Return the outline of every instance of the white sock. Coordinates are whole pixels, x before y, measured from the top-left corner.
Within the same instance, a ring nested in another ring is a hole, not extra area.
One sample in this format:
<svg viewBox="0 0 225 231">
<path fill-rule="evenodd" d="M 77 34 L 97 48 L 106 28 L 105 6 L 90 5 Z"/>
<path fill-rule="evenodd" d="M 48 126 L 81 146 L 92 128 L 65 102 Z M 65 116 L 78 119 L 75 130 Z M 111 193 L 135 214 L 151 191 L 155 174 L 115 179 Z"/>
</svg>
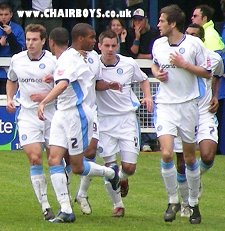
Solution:
<svg viewBox="0 0 225 231">
<path fill-rule="evenodd" d="M 124 208 L 124 206 L 121 196 L 120 189 L 119 189 L 115 191 L 113 190 L 110 182 L 106 181 L 105 182 L 105 186 L 106 190 L 112 201 L 114 209 L 115 208 L 120 208 L 118 207 Z"/>
<path fill-rule="evenodd" d="M 53 173 L 55 174 L 51 174 L 51 179 L 54 190 L 58 201 L 61 207 L 61 212 L 64 212 L 69 214 L 72 213 L 72 209 L 71 207 L 69 194 L 67 185 L 67 181 L 65 173 Z"/>
<path fill-rule="evenodd" d="M 188 204 L 188 200 L 189 194 L 188 184 L 186 180 L 185 182 L 178 182 L 179 189 L 182 200 L 185 204 Z"/>
<path fill-rule="evenodd" d="M 79 187 L 76 197 L 87 197 L 87 192 L 91 182 L 92 178 L 89 176 L 80 176 L 80 183 Z"/>
<path fill-rule="evenodd" d="M 196 161 L 195 164 L 191 165 L 186 165 L 186 174 L 189 190 L 189 205 L 193 207 L 197 204 L 198 204 L 198 199 L 200 184 L 200 169 L 198 161 Z"/>
<path fill-rule="evenodd" d="M 31 182 L 35 193 L 39 203 L 40 203 L 43 212 L 47 209 L 45 208 L 50 208 L 50 207 L 47 196 L 47 185 L 46 180 L 44 174 L 40 175 L 35 175 L 31 176 Z"/>
<path fill-rule="evenodd" d="M 124 172 L 122 168 L 120 168 L 119 173 L 118 172 L 119 177 L 121 180 L 125 180 L 128 179 L 129 175 Z"/>
<path fill-rule="evenodd" d="M 161 162 L 161 172 L 164 182 L 168 195 L 169 203 L 179 203 L 179 200 L 177 190 L 177 171 L 173 161 L 169 162 L 170 163 L 166 163 L 162 161 Z"/>
<path fill-rule="evenodd" d="M 93 162 L 89 162 L 91 161 L 88 162 L 90 166 L 90 170 L 88 174 L 88 176 L 98 176 L 105 177 L 110 179 L 114 178 L 115 174 L 114 170 L 111 168 L 99 165 Z"/>
</svg>

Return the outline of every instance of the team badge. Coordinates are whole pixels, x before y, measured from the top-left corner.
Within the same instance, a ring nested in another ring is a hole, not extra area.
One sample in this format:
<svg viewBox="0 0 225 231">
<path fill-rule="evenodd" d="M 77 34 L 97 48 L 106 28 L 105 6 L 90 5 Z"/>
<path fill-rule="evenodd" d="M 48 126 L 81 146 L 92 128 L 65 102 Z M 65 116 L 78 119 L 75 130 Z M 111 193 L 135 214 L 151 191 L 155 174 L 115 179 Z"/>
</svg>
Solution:
<svg viewBox="0 0 225 231">
<path fill-rule="evenodd" d="M 43 69 L 47 66 L 43 63 L 41 63 L 39 66 L 40 69 Z"/>
<path fill-rule="evenodd" d="M 61 76 L 62 75 L 63 75 L 65 70 L 58 70 L 57 73 L 57 75 Z"/>
<path fill-rule="evenodd" d="M 97 153 L 102 153 L 103 151 L 103 149 L 100 145 L 97 150 L 99 152 Z"/>
<path fill-rule="evenodd" d="M 23 141 L 27 140 L 27 135 L 25 134 L 24 133 L 21 137 L 21 138 Z"/>
<path fill-rule="evenodd" d="M 180 48 L 179 51 L 180 54 L 184 54 L 185 52 L 185 48 Z"/>
<path fill-rule="evenodd" d="M 119 75 L 123 74 L 123 69 L 122 68 L 118 68 L 117 71 L 117 72 Z"/>
<path fill-rule="evenodd" d="M 161 126 L 163 125 L 159 125 L 157 128 L 157 131 L 161 131 L 163 127 Z"/>
<path fill-rule="evenodd" d="M 88 58 L 88 62 L 91 64 L 95 63 L 94 62 L 94 60 L 92 58 Z"/>
</svg>

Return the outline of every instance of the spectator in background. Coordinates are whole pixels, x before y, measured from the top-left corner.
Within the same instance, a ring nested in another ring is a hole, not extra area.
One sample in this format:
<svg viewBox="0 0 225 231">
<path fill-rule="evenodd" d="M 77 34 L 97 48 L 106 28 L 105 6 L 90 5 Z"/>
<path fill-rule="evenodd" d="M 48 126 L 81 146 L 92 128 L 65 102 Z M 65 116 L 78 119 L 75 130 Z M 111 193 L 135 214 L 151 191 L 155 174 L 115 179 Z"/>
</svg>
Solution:
<svg viewBox="0 0 225 231">
<path fill-rule="evenodd" d="M 205 41 L 204 43 L 206 48 L 213 51 L 217 50 L 221 50 L 224 49 L 224 44 L 220 36 L 216 30 L 215 30 L 213 21 L 212 20 L 213 15 L 214 13 L 214 9 L 207 5 L 200 5 L 196 7 L 191 18 L 192 22 L 200 25 L 203 26 L 205 33 Z"/>
<path fill-rule="evenodd" d="M 15 54 L 21 51 L 25 48 L 25 36 L 23 28 L 18 24 L 11 21 L 11 19 L 13 15 L 12 9 L 10 5 L 6 3 L 0 3 L 0 57 L 11 57 Z M 6 94 L 6 90 L 7 72 L 8 68 L 4 67 L 6 68 L 1 67 L 0 70 L 0 94 Z"/>
<path fill-rule="evenodd" d="M 224 44 L 225 44 L 225 0 L 221 0 L 220 3 L 221 5 L 221 9 L 223 13 L 224 20 L 220 22 L 216 22 L 215 25 L 215 29 L 217 30 L 221 37 Z"/>
<path fill-rule="evenodd" d="M 153 28 L 149 25 L 148 20 L 143 9 L 139 8 L 134 11 L 132 21 L 131 23 L 133 27 L 128 30 L 128 34 L 126 38 L 126 49 L 128 52 L 129 56 L 134 57 L 132 58 L 147 59 L 152 59 L 152 47 L 154 42 L 159 36 L 158 30 L 154 28 Z"/>
<path fill-rule="evenodd" d="M 125 27 L 125 22 L 120 18 L 112 18 L 110 22 L 108 28 L 109 29 L 113 31 L 117 34 L 119 42 L 119 47 L 117 53 L 119 53 L 123 55 L 127 55 L 125 43 L 127 34 L 126 25 Z"/>
<path fill-rule="evenodd" d="M 23 10 L 34 10 L 42 12 L 47 9 L 62 9 L 66 8 L 64 7 L 67 2 L 67 0 L 62 1 L 58 0 L 47 0 L 43 1 L 35 0 L 21 0 L 21 2 Z M 29 18 L 25 18 L 24 21 L 24 27 L 25 27 L 29 24 L 39 24 L 43 25 L 46 29 L 48 34 L 50 33 L 52 29 L 62 26 L 62 18 L 56 17 L 47 18 L 43 17 L 31 17 Z"/>
</svg>

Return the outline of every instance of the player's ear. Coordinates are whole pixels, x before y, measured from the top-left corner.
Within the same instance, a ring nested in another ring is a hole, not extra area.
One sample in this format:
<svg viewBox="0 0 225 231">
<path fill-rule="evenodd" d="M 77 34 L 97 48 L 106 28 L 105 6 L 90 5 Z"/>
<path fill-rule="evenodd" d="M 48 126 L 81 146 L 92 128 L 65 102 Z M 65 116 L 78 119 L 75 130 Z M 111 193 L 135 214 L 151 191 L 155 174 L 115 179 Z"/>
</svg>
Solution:
<svg viewBox="0 0 225 231">
<path fill-rule="evenodd" d="M 98 43 L 98 49 L 101 50 L 101 43 Z"/>
</svg>

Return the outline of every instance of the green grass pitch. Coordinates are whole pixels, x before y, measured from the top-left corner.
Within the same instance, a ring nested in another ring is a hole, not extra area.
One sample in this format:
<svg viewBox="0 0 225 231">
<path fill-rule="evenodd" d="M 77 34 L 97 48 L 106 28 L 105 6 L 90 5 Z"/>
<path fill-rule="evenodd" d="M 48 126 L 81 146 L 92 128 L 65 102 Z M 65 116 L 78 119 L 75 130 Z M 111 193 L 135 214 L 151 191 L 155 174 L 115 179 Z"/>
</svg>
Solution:
<svg viewBox="0 0 225 231">
<path fill-rule="evenodd" d="M 0 231 L 63 231 L 71 230 L 94 231 L 137 231 L 141 230 L 146 231 L 175 231 L 179 230 L 186 231 L 192 230 L 193 231 L 225 231 L 225 173 L 224 175 L 225 163 L 224 156 L 216 156 L 214 167 L 209 172 L 202 176 L 204 191 L 200 203 L 200 208 L 202 216 L 202 223 L 199 225 L 190 225 L 187 218 L 181 218 L 178 213 L 175 222 L 169 223 L 165 223 L 163 219 L 163 214 L 167 206 L 167 198 L 160 172 L 160 157 L 159 153 L 141 153 L 139 156 L 136 174 L 129 179 L 130 189 L 128 196 L 123 200 L 126 208 L 125 217 L 121 218 L 111 218 L 112 204 L 106 192 L 101 178 L 94 178 L 89 191 L 89 200 L 92 206 L 93 212 L 90 216 L 82 215 L 77 204 L 72 205 L 76 216 L 76 222 L 71 224 L 53 224 L 43 220 L 42 214 L 30 183 L 28 161 L 26 155 L 21 151 L 0 151 Z M 58 210 L 58 205 L 51 185 L 45 156 L 44 161 L 45 170 L 49 184 L 48 186 L 49 200 L 55 212 Z M 70 186 L 70 190 L 73 198 L 79 181 L 79 177 L 74 175 Z"/>
</svg>

